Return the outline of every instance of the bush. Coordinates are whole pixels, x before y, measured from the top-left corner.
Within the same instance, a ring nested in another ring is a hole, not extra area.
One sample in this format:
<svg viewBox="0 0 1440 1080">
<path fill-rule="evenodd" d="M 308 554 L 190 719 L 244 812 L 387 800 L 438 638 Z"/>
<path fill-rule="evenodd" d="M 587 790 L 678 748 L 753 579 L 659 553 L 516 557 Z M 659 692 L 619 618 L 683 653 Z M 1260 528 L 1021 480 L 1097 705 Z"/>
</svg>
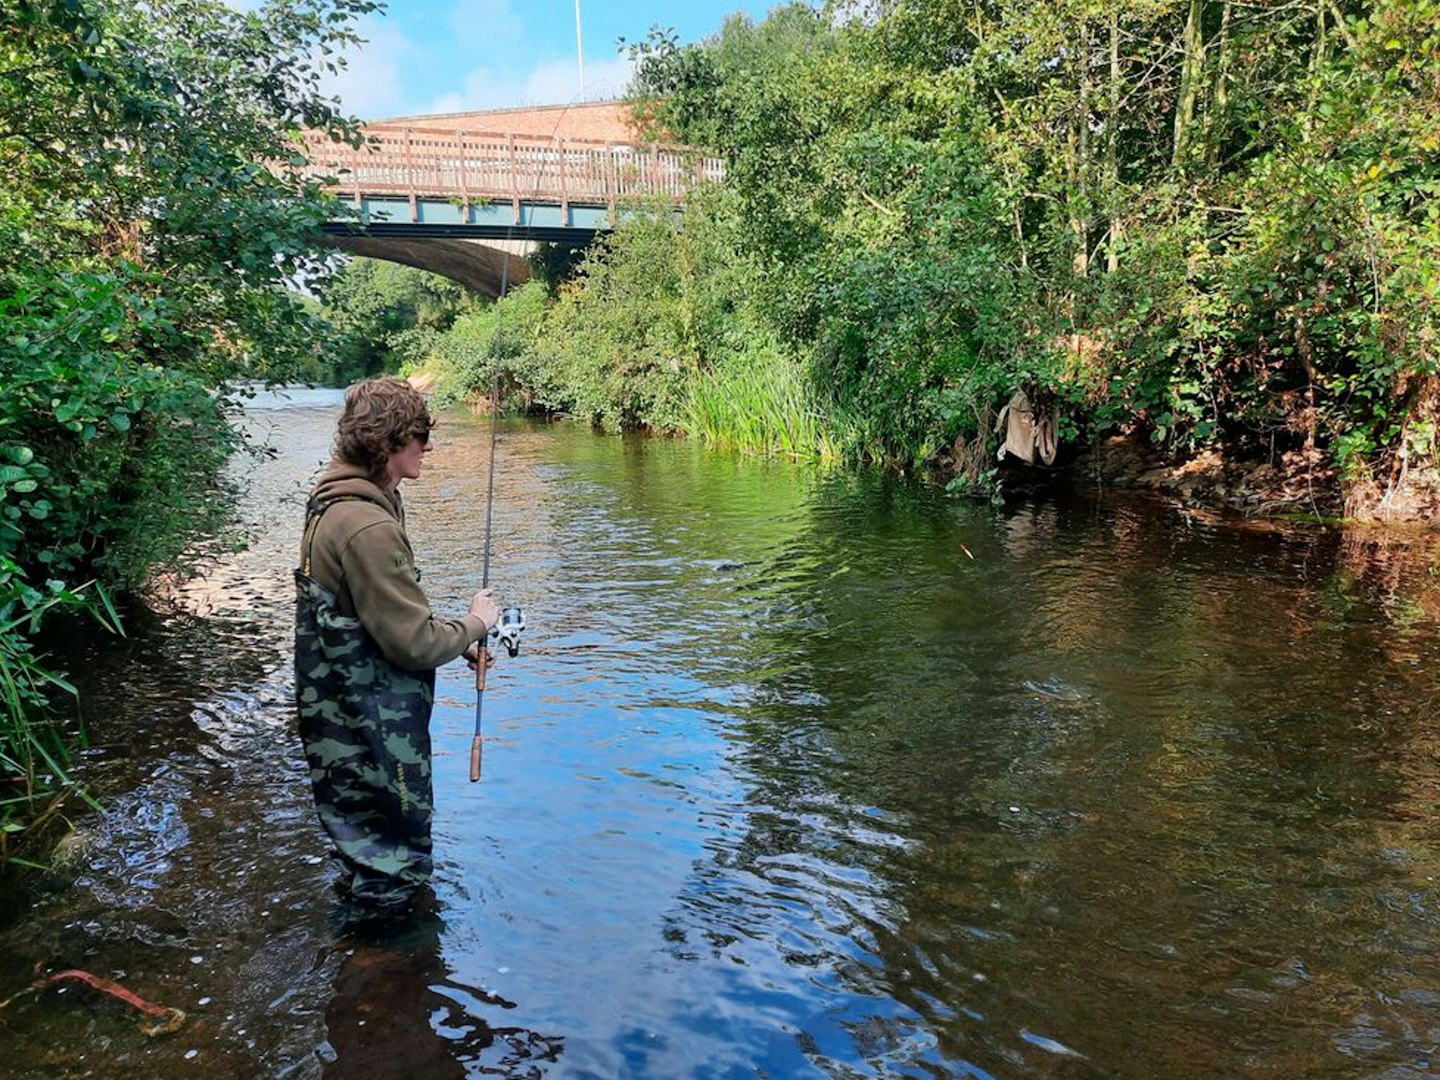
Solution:
<svg viewBox="0 0 1440 1080">
<path fill-rule="evenodd" d="M 67 771 L 70 760 L 66 733 L 49 707 L 55 692 L 73 695 L 75 690 L 64 679 L 44 668 L 31 643 L 44 617 L 57 610 L 82 609 L 96 613 L 107 628 L 119 633 L 119 620 L 104 591 L 97 586 L 71 590 L 53 578 L 37 589 L 28 584 L 17 564 L 0 555 L 0 700 L 0 810 L 0 865 L 12 857 L 12 851 L 40 828 L 73 786 Z"/>
<path fill-rule="evenodd" d="M 547 385 L 545 374 L 535 363 L 535 341 L 546 310 L 548 289 L 541 281 L 530 281 L 494 302 L 478 302 L 471 310 L 458 316 L 447 330 L 416 328 L 397 339 L 397 351 L 408 358 L 405 370 L 434 376 L 434 393 L 438 403 L 446 404 L 465 400 L 477 394 L 489 397 L 498 364 L 501 374 L 502 396 L 515 385 L 524 385 L 527 398 L 548 404 L 555 395 Z"/>
<path fill-rule="evenodd" d="M 223 415 L 223 401 L 194 376 L 162 367 L 147 358 L 167 332 L 164 305 L 141 296 L 130 274 L 64 273 L 0 305 L 9 333 L 0 343 L 0 430 L 0 552 L 29 575 L 74 580 L 95 575 L 120 588 L 140 588 L 157 570 L 169 567 L 192 541 L 214 530 L 226 510 L 214 492 L 222 466 L 239 441 Z"/>
</svg>

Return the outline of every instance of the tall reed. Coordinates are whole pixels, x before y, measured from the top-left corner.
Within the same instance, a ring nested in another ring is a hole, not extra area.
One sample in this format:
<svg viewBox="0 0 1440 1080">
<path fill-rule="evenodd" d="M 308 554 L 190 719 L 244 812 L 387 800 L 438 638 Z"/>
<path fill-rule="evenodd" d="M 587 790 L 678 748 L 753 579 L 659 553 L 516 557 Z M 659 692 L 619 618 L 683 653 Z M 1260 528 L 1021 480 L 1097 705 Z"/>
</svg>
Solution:
<svg viewBox="0 0 1440 1080">
<path fill-rule="evenodd" d="M 9 861 L 33 867 L 41 865 L 14 853 L 31 836 L 36 835 L 69 795 L 77 794 L 91 806 L 98 806 L 69 776 L 71 756 L 65 730 L 51 707 L 57 693 L 74 698 L 75 687 L 58 674 L 46 668 L 33 649 L 32 639 L 44 617 L 59 608 L 76 608 L 90 612 L 110 631 L 122 633 L 119 618 L 107 594 L 97 584 L 91 595 L 82 595 L 87 586 L 72 590 L 52 581 L 44 593 L 26 584 L 10 561 L 0 557 L 0 866 Z M 83 730 L 75 737 L 83 744 Z"/>
<path fill-rule="evenodd" d="M 844 449 L 830 427 L 799 365 L 773 354 L 756 363 L 734 362 L 714 370 L 693 375 L 681 423 L 687 433 L 713 446 L 731 448 L 744 453 L 790 457 L 794 459 L 832 463 L 840 460 Z"/>
</svg>

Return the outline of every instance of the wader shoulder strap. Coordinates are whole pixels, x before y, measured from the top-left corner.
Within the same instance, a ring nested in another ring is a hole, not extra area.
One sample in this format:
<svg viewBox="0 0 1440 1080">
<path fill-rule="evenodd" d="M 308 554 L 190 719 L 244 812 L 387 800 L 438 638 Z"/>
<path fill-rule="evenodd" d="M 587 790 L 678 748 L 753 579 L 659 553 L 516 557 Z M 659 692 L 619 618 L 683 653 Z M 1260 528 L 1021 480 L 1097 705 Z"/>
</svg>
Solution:
<svg viewBox="0 0 1440 1080">
<path fill-rule="evenodd" d="M 322 515 L 328 508 L 336 503 L 351 501 L 364 501 L 385 509 L 377 500 L 361 495 L 340 495 L 329 500 L 311 499 L 307 504 L 306 526 L 302 542 L 302 572 L 308 579 L 311 569 L 311 559 L 314 535 Z"/>
</svg>

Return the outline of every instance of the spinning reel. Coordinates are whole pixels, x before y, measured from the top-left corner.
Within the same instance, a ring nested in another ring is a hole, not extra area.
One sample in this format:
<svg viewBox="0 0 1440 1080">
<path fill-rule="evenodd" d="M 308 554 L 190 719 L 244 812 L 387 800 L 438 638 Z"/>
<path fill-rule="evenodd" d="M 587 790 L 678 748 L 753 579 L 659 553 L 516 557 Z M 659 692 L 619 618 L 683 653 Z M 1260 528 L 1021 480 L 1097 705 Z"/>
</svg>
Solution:
<svg viewBox="0 0 1440 1080">
<path fill-rule="evenodd" d="M 490 631 L 489 637 L 504 645 L 510 658 L 517 656 L 520 648 L 520 636 L 527 626 L 521 607 L 507 607 L 502 610 L 499 621 Z"/>
</svg>

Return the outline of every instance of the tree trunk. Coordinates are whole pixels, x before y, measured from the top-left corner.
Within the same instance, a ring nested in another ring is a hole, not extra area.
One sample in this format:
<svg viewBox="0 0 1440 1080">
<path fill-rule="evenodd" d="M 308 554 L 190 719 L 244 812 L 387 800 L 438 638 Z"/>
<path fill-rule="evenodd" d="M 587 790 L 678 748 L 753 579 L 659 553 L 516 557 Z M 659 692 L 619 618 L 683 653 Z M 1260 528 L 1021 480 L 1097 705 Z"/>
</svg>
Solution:
<svg viewBox="0 0 1440 1080">
<path fill-rule="evenodd" d="M 1305 451 L 1313 451 L 1316 445 L 1318 424 L 1316 386 L 1319 381 L 1319 373 L 1314 364 L 1312 344 L 1304 317 L 1297 318 L 1295 329 L 1296 353 L 1306 374 L 1307 382 L 1305 397 L 1306 402 L 1304 420 L 1306 437 L 1304 447 Z"/>
<path fill-rule="evenodd" d="M 1121 203 L 1118 160 L 1119 112 L 1122 91 L 1119 55 L 1118 15 L 1112 9 L 1109 19 L 1109 94 L 1107 109 L 1104 184 L 1105 182 L 1105 201 L 1109 230 L 1107 245 L 1107 272 L 1114 273 L 1119 269 L 1119 250 L 1123 240 L 1123 223 L 1121 219 Z"/>
<path fill-rule="evenodd" d="M 1326 11 L 1323 3 L 1317 3 L 1315 11 L 1315 39 L 1309 71 L 1309 82 L 1310 88 L 1307 98 L 1305 126 L 1307 136 L 1314 126 L 1318 99 L 1320 81 L 1319 77 L 1323 66 L 1327 51 Z"/>
<path fill-rule="evenodd" d="M 1228 108 L 1228 91 L 1232 53 L 1230 26 L 1233 4 L 1232 0 L 1224 0 L 1218 39 L 1218 59 L 1213 94 L 1208 117 L 1205 161 L 1211 168 L 1219 163 L 1221 147 L 1225 139 Z"/>
<path fill-rule="evenodd" d="M 1182 169 L 1189 147 L 1195 114 L 1204 55 L 1203 25 L 1204 0 L 1191 0 L 1182 42 L 1183 58 L 1176 103 L 1172 160 L 1172 167 Z"/>
<path fill-rule="evenodd" d="M 1087 22 L 1080 25 L 1080 46 L 1078 51 L 1079 79 L 1077 103 L 1072 123 L 1071 188 L 1069 196 L 1070 220 L 1075 246 L 1073 269 L 1078 278 L 1087 276 L 1089 265 L 1089 236 L 1091 221 L 1090 160 L 1090 109 L 1091 87 L 1089 27 Z"/>
</svg>

